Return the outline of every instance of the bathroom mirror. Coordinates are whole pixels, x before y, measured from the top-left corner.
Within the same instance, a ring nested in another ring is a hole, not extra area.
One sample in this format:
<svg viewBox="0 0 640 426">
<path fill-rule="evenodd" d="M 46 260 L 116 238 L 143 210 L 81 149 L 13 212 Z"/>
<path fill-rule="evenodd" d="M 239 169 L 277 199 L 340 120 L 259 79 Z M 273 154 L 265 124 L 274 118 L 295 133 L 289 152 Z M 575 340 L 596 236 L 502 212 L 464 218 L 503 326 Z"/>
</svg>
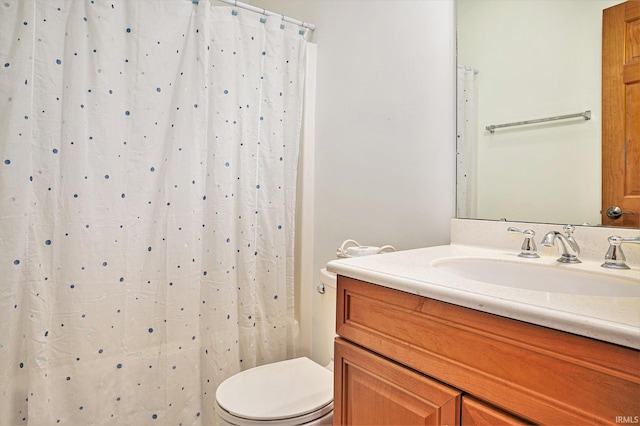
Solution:
<svg viewBox="0 0 640 426">
<path fill-rule="evenodd" d="M 601 76 L 602 10 L 623 2 L 615 0 L 457 0 L 458 86 L 458 153 L 457 218 L 466 218 L 534 222 L 600 225 L 601 215 Z M 493 133 L 486 130 L 487 126 L 582 113 L 589 111 L 590 119 L 580 117 L 496 129 Z"/>
</svg>

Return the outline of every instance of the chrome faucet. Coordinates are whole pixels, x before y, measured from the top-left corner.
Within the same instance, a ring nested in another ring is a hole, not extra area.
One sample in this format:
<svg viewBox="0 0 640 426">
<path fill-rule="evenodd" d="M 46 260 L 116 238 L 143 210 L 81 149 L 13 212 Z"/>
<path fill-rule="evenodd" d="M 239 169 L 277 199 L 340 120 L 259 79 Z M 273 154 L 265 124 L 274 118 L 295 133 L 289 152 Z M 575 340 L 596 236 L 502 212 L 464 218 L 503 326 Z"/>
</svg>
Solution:
<svg viewBox="0 0 640 426">
<path fill-rule="evenodd" d="M 518 257 L 527 258 L 539 258 L 539 255 L 537 253 L 537 249 L 533 237 L 535 236 L 535 232 L 531 229 L 523 230 L 512 227 L 507 228 L 507 232 L 512 233 L 524 234 L 524 240 L 521 247 L 521 251 Z"/>
<path fill-rule="evenodd" d="M 552 246 L 557 243 L 558 249 L 561 256 L 557 261 L 563 263 L 581 263 L 577 256 L 580 254 L 580 248 L 572 235 L 575 229 L 575 227 L 571 225 L 565 225 L 563 229 L 566 235 L 556 231 L 549 231 L 542 239 L 541 244 L 545 246 Z"/>
<path fill-rule="evenodd" d="M 626 262 L 626 258 L 622 250 L 621 243 L 633 243 L 640 244 L 640 237 L 631 237 L 625 238 L 615 235 L 608 237 L 610 245 L 605 255 L 605 261 L 601 266 L 605 268 L 614 269 L 630 269 Z"/>
</svg>

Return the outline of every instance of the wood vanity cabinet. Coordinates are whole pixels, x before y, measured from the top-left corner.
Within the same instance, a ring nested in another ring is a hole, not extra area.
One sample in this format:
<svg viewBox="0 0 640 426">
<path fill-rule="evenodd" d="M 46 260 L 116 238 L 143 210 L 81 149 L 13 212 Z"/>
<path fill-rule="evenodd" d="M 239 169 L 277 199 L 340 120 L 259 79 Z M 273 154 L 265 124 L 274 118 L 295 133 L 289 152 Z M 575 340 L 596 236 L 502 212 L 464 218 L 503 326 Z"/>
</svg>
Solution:
<svg viewBox="0 0 640 426">
<path fill-rule="evenodd" d="M 335 374 L 334 424 L 390 425 L 411 424 L 535 424 L 568 425 L 637 423 L 640 415 L 640 351 L 470 309 L 348 278 L 339 275 L 337 299 L 337 337 L 335 343 Z"/>
<path fill-rule="evenodd" d="M 381 357 L 339 338 L 336 342 L 336 350 L 340 356 L 343 394 L 349 395 L 348 403 L 344 407 L 342 424 L 372 425 L 376 424 L 399 425 L 415 425 L 419 424 L 452 425 L 459 423 L 460 414 L 461 394 L 459 390 L 445 385 L 426 376 Z"/>
</svg>

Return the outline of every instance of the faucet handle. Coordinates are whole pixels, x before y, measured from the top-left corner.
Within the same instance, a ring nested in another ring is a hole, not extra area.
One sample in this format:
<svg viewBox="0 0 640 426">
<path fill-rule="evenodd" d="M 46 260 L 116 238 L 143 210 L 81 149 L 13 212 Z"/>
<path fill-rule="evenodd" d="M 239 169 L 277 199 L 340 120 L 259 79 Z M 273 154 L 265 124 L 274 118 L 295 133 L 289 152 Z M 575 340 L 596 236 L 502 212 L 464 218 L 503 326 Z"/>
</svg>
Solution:
<svg viewBox="0 0 640 426">
<path fill-rule="evenodd" d="M 530 229 L 523 230 L 513 227 L 507 228 L 507 232 L 514 233 L 523 234 L 525 238 L 522 245 L 520 254 L 518 254 L 518 257 L 529 258 L 539 258 L 534 240 L 535 232 Z"/>
<path fill-rule="evenodd" d="M 625 238 L 615 235 L 608 237 L 610 245 L 605 255 L 605 261 L 601 266 L 605 268 L 614 269 L 631 269 L 626 263 L 626 258 L 622 250 L 621 243 L 633 243 L 640 244 L 640 237 L 631 237 Z"/>
<path fill-rule="evenodd" d="M 580 248 L 577 242 L 573 236 L 573 234 L 575 230 L 575 226 L 568 224 L 563 226 L 563 231 L 565 232 L 567 239 L 572 246 L 575 251 L 576 251 L 576 255 L 580 255 Z"/>
</svg>

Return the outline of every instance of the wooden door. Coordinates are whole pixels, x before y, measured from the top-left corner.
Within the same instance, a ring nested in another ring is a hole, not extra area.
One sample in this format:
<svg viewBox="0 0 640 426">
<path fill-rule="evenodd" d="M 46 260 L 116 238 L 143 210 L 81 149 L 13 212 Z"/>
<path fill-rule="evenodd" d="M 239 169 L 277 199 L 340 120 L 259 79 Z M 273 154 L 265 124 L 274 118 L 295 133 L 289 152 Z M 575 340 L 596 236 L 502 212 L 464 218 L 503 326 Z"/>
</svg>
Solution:
<svg viewBox="0 0 640 426">
<path fill-rule="evenodd" d="M 334 425 L 459 425 L 460 421 L 461 392 L 341 339 L 335 341 L 335 368 Z"/>
<path fill-rule="evenodd" d="M 603 11 L 602 82 L 602 224 L 609 226 L 640 227 L 640 0 L 631 0 Z M 608 218 L 606 211 L 612 206 L 617 206 L 624 212 L 631 212 L 614 219 Z"/>
</svg>

